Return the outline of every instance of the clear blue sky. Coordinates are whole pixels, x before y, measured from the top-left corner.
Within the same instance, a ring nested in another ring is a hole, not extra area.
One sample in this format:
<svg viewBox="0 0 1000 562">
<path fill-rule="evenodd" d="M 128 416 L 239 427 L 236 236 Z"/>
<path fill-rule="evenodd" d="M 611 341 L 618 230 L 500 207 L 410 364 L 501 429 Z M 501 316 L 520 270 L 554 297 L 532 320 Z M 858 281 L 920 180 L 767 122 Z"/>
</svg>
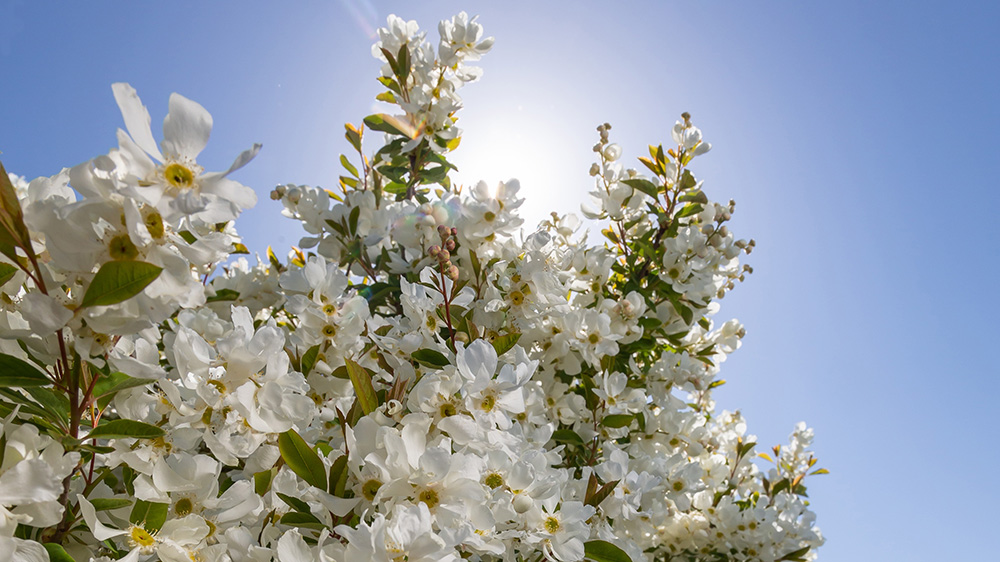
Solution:
<svg viewBox="0 0 1000 562">
<path fill-rule="evenodd" d="M 715 147 L 694 169 L 714 198 L 738 200 L 734 229 L 758 241 L 752 278 L 723 302 L 722 317 L 737 316 L 749 329 L 743 348 L 724 365 L 725 386 L 716 394 L 720 407 L 741 408 L 763 444 L 781 443 L 799 419 L 815 427 L 820 464 L 833 474 L 814 478 L 809 490 L 828 542 L 819 554 L 822 561 L 982 559 L 995 551 L 1000 453 L 994 431 L 1000 383 L 998 304 L 997 154 L 1000 143 L 998 8 L 991 3 L 817 1 L 589 2 L 41 2 L 2 0 L 0 4 L 0 155 L 8 170 L 30 177 L 52 174 L 111 149 L 121 120 L 109 85 L 126 80 L 136 87 L 159 125 L 174 90 L 203 104 L 215 117 L 214 135 L 200 161 L 209 170 L 225 169 L 238 152 L 260 141 L 265 149 L 235 177 L 258 190 L 261 202 L 238 223 L 251 250 L 286 249 L 300 234 L 266 195 L 277 182 L 335 185 L 344 121 L 358 122 L 372 108 L 377 64 L 370 56 L 371 32 L 390 12 L 419 21 L 436 36 L 436 21 L 463 9 L 475 14 L 498 43 L 484 61 L 485 79 L 466 88 L 465 139 L 455 158 L 466 182 L 520 176 L 533 223 L 550 210 L 573 211 L 591 185 L 587 174 L 596 125 L 608 120 L 628 156 L 641 155 L 647 144 L 669 140 L 669 127 L 682 111 L 689 111 Z"/>
</svg>

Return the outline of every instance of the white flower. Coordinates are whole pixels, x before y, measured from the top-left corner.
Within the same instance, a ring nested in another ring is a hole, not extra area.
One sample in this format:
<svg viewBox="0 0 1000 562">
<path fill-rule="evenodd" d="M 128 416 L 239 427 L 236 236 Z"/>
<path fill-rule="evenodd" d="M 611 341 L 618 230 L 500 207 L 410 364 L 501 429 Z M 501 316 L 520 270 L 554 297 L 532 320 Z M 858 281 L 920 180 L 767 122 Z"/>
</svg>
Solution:
<svg viewBox="0 0 1000 562">
<path fill-rule="evenodd" d="M 127 164 L 127 180 L 135 194 L 142 200 L 157 208 L 165 221 L 174 224 L 182 218 L 192 216 L 206 223 L 226 222 L 233 219 L 256 203 L 256 195 L 253 190 L 229 179 L 229 174 L 247 164 L 260 150 L 259 143 L 240 154 L 226 172 L 205 173 L 195 160 L 207 143 L 212 126 L 212 116 L 200 105 L 176 93 L 172 94 L 169 101 L 169 112 L 163 124 L 164 139 L 158 149 L 152 136 L 149 113 L 132 87 L 125 83 L 115 83 L 113 90 L 129 134 L 119 131 L 120 156 Z"/>
</svg>

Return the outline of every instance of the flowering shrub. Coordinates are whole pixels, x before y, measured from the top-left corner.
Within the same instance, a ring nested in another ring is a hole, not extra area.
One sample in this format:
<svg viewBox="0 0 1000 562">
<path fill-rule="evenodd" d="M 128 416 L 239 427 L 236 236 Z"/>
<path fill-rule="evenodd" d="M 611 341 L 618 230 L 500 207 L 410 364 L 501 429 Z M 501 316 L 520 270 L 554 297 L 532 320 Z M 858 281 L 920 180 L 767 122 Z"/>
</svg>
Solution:
<svg viewBox="0 0 1000 562">
<path fill-rule="evenodd" d="M 391 16 L 372 52 L 382 62 L 379 99 L 396 108 L 345 128 L 353 156 L 340 156 L 345 171 L 336 190 L 284 184 L 270 194 L 308 233 L 284 261 L 269 250 L 267 262 L 227 261 L 246 252 L 232 222 L 255 202 L 255 193 L 227 176 L 253 159 L 260 146 L 242 152 L 226 172 L 207 172 L 196 162 L 213 124 L 204 107 L 173 93 L 158 146 L 151 131 L 149 114 L 130 85 L 112 86 L 127 130 L 108 154 L 33 182 L 0 172 L 0 278 L 3 313 L 0 317 L 0 560 L 326 561 L 590 560 L 812 560 L 823 541 L 805 497 L 804 476 L 821 472 L 809 448 L 813 432 L 799 423 L 787 444 L 761 453 L 739 413 L 713 411 L 719 366 L 739 345 L 744 330 L 736 321 L 714 322 L 719 300 L 751 271 L 738 261 L 755 243 L 736 239 L 727 227 L 734 205 L 711 202 L 688 166 L 711 147 L 686 115 L 673 127 L 671 147 L 651 146 L 642 173 L 624 166 L 607 124 L 598 128 L 591 218 L 602 222 L 606 244 L 588 245 L 577 218 L 555 214 L 531 233 L 521 234 L 519 184 L 460 186 L 451 183 L 449 155 L 460 143 L 458 88 L 481 77 L 476 62 L 493 44 L 464 13 L 442 24 L 436 49 L 414 23 Z"/>
</svg>

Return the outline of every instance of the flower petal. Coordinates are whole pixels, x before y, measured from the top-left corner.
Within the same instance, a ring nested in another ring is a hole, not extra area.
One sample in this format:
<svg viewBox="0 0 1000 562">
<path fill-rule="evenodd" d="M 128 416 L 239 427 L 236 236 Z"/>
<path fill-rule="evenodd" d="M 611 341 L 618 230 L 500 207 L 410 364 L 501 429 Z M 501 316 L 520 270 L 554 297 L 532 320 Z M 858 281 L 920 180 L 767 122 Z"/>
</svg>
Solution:
<svg viewBox="0 0 1000 562">
<path fill-rule="evenodd" d="M 207 144 L 212 127 L 213 120 L 211 116 L 203 106 L 174 92 L 169 99 L 169 111 L 163 125 L 164 139 L 161 146 L 164 152 L 171 156 L 188 158 L 194 160 Z"/>
<path fill-rule="evenodd" d="M 103 541 L 126 533 L 126 531 L 114 529 L 106 526 L 97 519 L 96 511 L 92 504 L 83 496 L 78 494 L 77 497 L 82 514 L 87 524 L 95 538 L 99 541 Z"/>
<path fill-rule="evenodd" d="M 139 98 L 135 89 L 126 83 L 114 83 L 112 87 L 116 101 L 121 111 L 128 132 L 137 145 L 150 155 L 162 162 L 163 158 L 153 138 L 150 126 L 151 119 L 148 111 Z"/>
<path fill-rule="evenodd" d="M 224 177 L 233 172 L 243 167 L 253 159 L 259 152 L 262 147 L 261 143 L 255 143 L 252 148 L 244 151 L 239 155 L 227 171 L 222 174 Z"/>
</svg>

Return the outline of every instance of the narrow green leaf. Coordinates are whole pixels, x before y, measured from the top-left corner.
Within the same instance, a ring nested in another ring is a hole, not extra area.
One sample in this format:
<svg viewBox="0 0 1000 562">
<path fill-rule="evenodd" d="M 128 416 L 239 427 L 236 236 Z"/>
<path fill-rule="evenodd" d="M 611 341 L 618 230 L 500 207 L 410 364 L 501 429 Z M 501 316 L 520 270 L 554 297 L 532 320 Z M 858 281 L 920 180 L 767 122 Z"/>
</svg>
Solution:
<svg viewBox="0 0 1000 562">
<path fill-rule="evenodd" d="M 345 492 L 348 474 L 347 465 L 348 458 L 347 455 L 342 455 L 334 461 L 330 471 L 329 493 L 339 497 L 343 497 Z"/>
<path fill-rule="evenodd" d="M 586 504 L 597 508 L 614 490 L 620 480 L 615 480 L 606 483 L 599 489 L 591 495 L 587 495 Z"/>
<path fill-rule="evenodd" d="M 320 346 L 318 344 L 311 347 L 303 354 L 301 362 L 301 371 L 303 375 L 307 375 L 311 372 L 317 361 L 319 356 L 319 350 Z"/>
<path fill-rule="evenodd" d="M 601 540 L 591 540 L 584 543 L 585 553 L 585 557 L 596 562 L 632 562 L 631 558 L 619 547 L 609 542 Z"/>
<path fill-rule="evenodd" d="M 265 495 L 270 488 L 274 473 L 271 469 L 269 469 L 254 474 L 254 489 L 256 494 L 260 496 Z"/>
<path fill-rule="evenodd" d="M 151 439 L 165 435 L 165 431 L 161 428 L 148 423 L 125 419 L 119 419 L 103 423 L 89 433 L 86 438 L 132 438 Z"/>
<path fill-rule="evenodd" d="M 679 218 L 695 215 L 702 212 L 705 208 L 703 206 L 697 203 L 689 203 L 682 208 L 675 216 Z"/>
<path fill-rule="evenodd" d="M 280 520 L 281 523 L 290 526 L 307 528 L 317 530 L 323 529 L 324 527 L 323 523 L 313 515 L 311 513 L 295 512 L 290 512 L 283 515 Z"/>
<path fill-rule="evenodd" d="M 43 546 L 48 554 L 50 562 L 75 562 L 75 561 L 60 544 L 54 543 L 45 543 Z"/>
<path fill-rule="evenodd" d="M 364 118 L 364 124 L 370 129 L 395 135 L 405 135 L 402 131 L 394 126 L 387 118 L 392 117 L 387 114 L 373 114 Z"/>
<path fill-rule="evenodd" d="M 119 509 L 126 507 L 131 506 L 133 502 L 131 499 L 121 498 L 95 498 L 90 500 L 96 511 L 101 511 Z"/>
<path fill-rule="evenodd" d="M 35 386 L 43 386 L 51 384 L 50 378 L 28 363 L 20 359 L 10 355 L 0 353 L 0 388 L 21 388 Z"/>
<path fill-rule="evenodd" d="M 820 468 L 811 472 L 810 475 L 812 475 L 829 474 L 829 470 L 824 468 Z"/>
<path fill-rule="evenodd" d="M 561 443 L 565 443 L 579 445 L 583 445 L 584 441 L 580 435 L 573 431 L 568 429 L 560 429 L 554 431 L 552 435 L 552 440 Z"/>
<path fill-rule="evenodd" d="M 521 336 L 521 333 L 510 333 L 494 338 L 491 342 L 498 356 L 499 357 L 511 349 L 517 343 Z"/>
<path fill-rule="evenodd" d="M 19 269 L 12 265 L 5 263 L 0 263 L 0 286 L 6 283 L 12 279 Z"/>
<path fill-rule="evenodd" d="M 614 428 L 619 428 L 628 426 L 634 418 L 634 416 L 630 414 L 613 414 L 603 417 L 602 423 L 605 427 Z"/>
<path fill-rule="evenodd" d="M 376 410 L 379 404 L 370 376 L 365 369 L 350 359 L 345 359 L 345 362 L 349 376 L 356 393 L 358 401 L 365 414 L 369 414 Z"/>
<path fill-rule="evenodd" d="M 349 231 L 352 235 L 357 235 L 357 227 L 361 209 L 360 207 L 354 207 L 351 211 L 349 215 L 348 221 Z"/>
<path fill-rule="evenodd" d="M 312 450 L 302 437 L 292 429 L 279 435 L 278 439 L 279 451 L 282 458 L 292 471 L 312 486 L 327 490 L 327 474 L 322 461 L 316 452 Z"/>
<path fill-rule="evenodd" d="M 430 367 L 441 368 L 451 363 L 445 355 L 435 350 L 425 348 L 413 352 L 412 357 L 413 359 L 422 364 Z"/>
<path fill-rule="evenodd" d="M 216 290 L 215 295 L 206 298 L 206 302 L 210 303 L 215 302 L 221 302 L 234 301 L 238 299 L 240 295 L 240 293 L 234 290 L 226 288 Z"/>
<path fill-rule="evenodd" d="M 158 531 L 165 522 L 170 504 L 149 502 L 142 500 L 136 500 L 136 503 L 130 515 L 129 519 L 130 523 L 143 526 L 143 528 L 151 533 Z"/>
<path fill-rule="evenodd" d="M 310 507 L 305 501 L 283 493 L 277 492 L 278 497 L 292 508 L 297 511 L 305 513 L 310 513 Z"/>
<path fill-rule="evenodd" d="M 139 261 L 112 261 L 104 264 L 93 278 L 84 295 L 81 307 L 113 305 L 126 300 L 138 294 L 158 277 L 163 269 L 155 265 Z"/>
<path fill-rule="evenodd" d="M 359 178 L 359 174 L 357 169 L 349 160 L 343 153 L 340 157 L 340 162 L 348 172 L 356 178 Z"/>
<path fill-rule="evenodd" d="M 407 44 L 404 42 L 399 51 L 396 58 L 397 64 L 397 76 L 399 79 L 400 84 L 405 86 L 410 70 L 411 64 Z"/>
<path fill-rule="evenodd" d="M 156 381 L 153 379 L 135 378 L 120 372 L 113 372 L 107 375 L 102 375 L 98 381 L 94 384 L 93 396 L 98 399 L 106 397 L 112 397 L 122 390 L 135 387 L 145 386 Z"/>
<path fill-rule="evenodd" d="M 650 181 L 643 178 L 634 178 L 625 180 L 621 182 L 656 199 L 660 188 Z"/>
<path fill-rule="evenodd" d="M 782 561 L 797 561 L 803 559 L 804 555 L 810 551 L 810 547 L 807 546 L 788 553 L 777 560 Z"/>
</svg>

